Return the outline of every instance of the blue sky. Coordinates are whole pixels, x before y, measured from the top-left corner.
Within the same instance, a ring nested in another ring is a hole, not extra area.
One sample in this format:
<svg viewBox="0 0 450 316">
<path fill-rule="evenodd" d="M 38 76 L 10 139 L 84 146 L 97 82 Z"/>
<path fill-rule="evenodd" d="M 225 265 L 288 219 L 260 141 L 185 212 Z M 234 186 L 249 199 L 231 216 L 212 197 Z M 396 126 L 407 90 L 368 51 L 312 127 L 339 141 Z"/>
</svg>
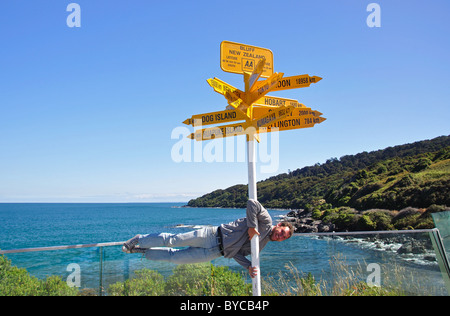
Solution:
<svg viewBox="0 0 450 316">
<path fill-rule="evenodd" d="M 173 131 L 184 126 L 181 122 L 192 115 L 226 109 L 226 100 L 210 88 L 206 80 L 215 76 L 243 90 L 242 75 L 222 72 L 219 63 L 219 47 L 223 39 L 272 49 L 275 70 L 289 76 L 307 74 L 323 77 L 322 81 L 308 88 L 275 92 L 269 95 L 295 99 L 322 113 L 328 120 L 312 128 L 278 133 L 278 144 L 268 146 L 279 150 L 270 154 L 278 159 L 274 172 L 262 172 L 263 161 L 257 164 L 257 180 L 263 180 L 271 176 L 345 155 L 374 150 L 450 134 L 450 26 L 449 22 L 450 6 L 449 0 L 415 1 L 377 1 L 381 9 L 381 27 L 369 28 L 366 23 L 368 4 L 375 1 L 354 0 L 284 1 L 127 1 L 103 0 L 75 1 L 81 8 L 81 27 L 69 28 L 66 23 L 68 1 L 35 0 L 31 1 L 2 0 L 0 6 L 0 202 L 136 202 L 185 201 L 212 191 L 247 182 L 247 163 L 237 159 L 227 162 L 191 161 L 174 162 L 171 151 L 181 138 L 172 138 Z M 209 145 L 203 141 L 201 151 Z"/>
</svg>

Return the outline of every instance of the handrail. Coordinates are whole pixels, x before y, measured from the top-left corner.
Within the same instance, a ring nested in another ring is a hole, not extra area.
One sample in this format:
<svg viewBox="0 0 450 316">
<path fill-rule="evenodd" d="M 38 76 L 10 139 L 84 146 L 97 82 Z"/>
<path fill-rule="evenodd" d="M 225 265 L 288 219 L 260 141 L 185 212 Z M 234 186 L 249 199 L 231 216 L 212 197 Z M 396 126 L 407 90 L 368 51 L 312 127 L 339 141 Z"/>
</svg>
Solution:
<svg viewBox="0 0 450 316">
<path fill-rule="evenodd" d="M 360 235 L 368 235 L 372 234 L 376 235 L 383 234 L 395 234 L 402 233 L 400 234 L 406 233 L 404 234 L 413 233 L 428 233 L 439 230 L 436 228 L 432 228 L 434 229 L 428 229 L 406 230 L 399 230 L 377 231 L 357 231 L 335 232 L 328 232 L 306 233 L 294 233 L 294 236 L 329 236 Z"/>
<path fill-rule="evenodd" d="M 20 253 L 29 252 L 50 251 L 58 250 L 71 249 L 85 248 L 94 247 L 101 247 L 116 246 L 123 245 L 124 241 L 120 242 L 108 242 L 104 243 L 86 244 L 69 245 L 61 246 L 40 247 L 32 248 L 13 249 L 9 250 L 0 250 L 0 255 L 3 254 Z"/>
</svg>

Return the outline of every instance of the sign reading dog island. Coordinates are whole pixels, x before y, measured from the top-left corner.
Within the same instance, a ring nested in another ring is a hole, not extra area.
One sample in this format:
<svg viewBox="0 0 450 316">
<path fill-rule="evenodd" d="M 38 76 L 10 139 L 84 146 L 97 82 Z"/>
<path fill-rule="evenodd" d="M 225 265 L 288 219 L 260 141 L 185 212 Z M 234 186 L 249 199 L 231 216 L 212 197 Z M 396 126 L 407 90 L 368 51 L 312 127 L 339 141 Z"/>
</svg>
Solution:
<svg viewBox="0 0 450 316">
<path fill-rule="evenodd" d="M 249 199 L 257 200 L 255 156 L 255 139 L 259 141 L 258 134 L 311 128 L 325 120 L 320 112 L 307 107 L 296 100 L 266 95 L 272 91 L 278 91 L 308 87 L 313 83 L 319 82 L 322 78 L 305 74 L 288 77 L 284 77 L 284 73 L 274 72 L 273 61 L 273 53 L 268 49 L 233 42 L 223 41 L 220 46 L 220 67 L 224 71 L 243 75 L 244 89 L 240 90 L 217 78 L 207 80 L 208 84 L 218 93 L 224 96 L 226 101 L 225 110 L 193 115 L 182 123 L 198 128 L 187 137 L 199 141 L 205 141 L 220 138 L 243 135 L 247 135 L 248 171 L 248 185 Z M 251 240 L 251 255 L 252 267 L 256 268 L 259 273 L 252 279 L 253 295 L 261 296 L 259 257 L 259 236 L 255 235 Z M 217 126 L 202 128 L 201 125 L 216 125 L 224 124 Z M 260 76 L 267 79 L 260 80 Z"/>
<path fill-rule="evenodd" d="M 271 50 L 254 46 L 226 41 L 222 41 L 220 48 L 220 66 L 223 71 L 239 74 L 244 74 L 244 72 L 248 72 L 252 73 L 255 69 L 260 59 L 265 58 L 265 63 L 260 77 L 270 77 L 273 73 L 273 54 Z"/>
</svg>

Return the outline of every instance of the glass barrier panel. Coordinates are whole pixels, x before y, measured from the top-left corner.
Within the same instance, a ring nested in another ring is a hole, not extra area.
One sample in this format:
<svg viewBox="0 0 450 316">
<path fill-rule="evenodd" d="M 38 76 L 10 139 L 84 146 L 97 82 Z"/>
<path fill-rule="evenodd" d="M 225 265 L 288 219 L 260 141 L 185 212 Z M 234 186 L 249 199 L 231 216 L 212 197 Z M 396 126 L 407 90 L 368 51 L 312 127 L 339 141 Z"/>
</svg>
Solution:
<svg viewBox="0 0 450 316">
<path fill-rule="evenodd" d="M 450 257 L 450 211 L 444 211 L 446 212 L 432 213 L 432 217 L 436 227 L 438 229 L 442 239 L 447 255 L 447 257 Z"/>
<path fill-rule="evenodd" d="M 449 295 L 446 287 L 445 274 L 440 268 L 433 243 L 431 231 L 407 232 L 393 231 L 378 233 L 347 233 L 343 235 L 316 235 L 296 234 L 291 238 L 282 242 L 269 242 L 260 255 L 262 295 L 323 295 Z M 251 280 L 246 270 L 232 259 L 219 258 L 209 263 L 190 265 L 176 265 L 163 262 L 148 261 L 142 254 L 126 254 L 121 251 L 121 246 L 106 246 L 76 249 L 6 254 L 15 266 L 26 269 L 30 274 L 40 279 L 44 279 L 52 275 L 60 276 L 63 281 L 78 288 L 81 295 L 197 295 L 205 296 L 252 295 Z"/>
<path fill-rule="evenodd" d="M 261 256 L 261 265 L 267 275 L 262 282 L 267 286 L 263 293 L 269 294 L 273 292 L 289 295 L 448 295 L 431 240 L 428 232 L 410 233 L 393 232 L 385 234 L 352 234 L 333 236 L 308 236 L 296 235 L 281 244 L 269 243 Z"/>
</svg>

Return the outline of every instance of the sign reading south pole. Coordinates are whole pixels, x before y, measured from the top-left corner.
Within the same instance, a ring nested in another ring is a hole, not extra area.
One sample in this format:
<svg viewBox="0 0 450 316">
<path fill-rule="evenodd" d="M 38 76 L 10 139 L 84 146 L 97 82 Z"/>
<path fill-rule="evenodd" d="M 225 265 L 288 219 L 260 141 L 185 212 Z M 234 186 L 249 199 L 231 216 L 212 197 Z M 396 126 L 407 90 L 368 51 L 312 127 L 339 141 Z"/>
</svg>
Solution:
<svg viewBox="0 0 450 316">
<path fill-rule="evenodd" d="M 222 41 L 220 47 L 220 66 L 223 71 L 238 74 L 244 74 L 244 72 L 253 72 L 261 58 L 265 58 L 265 63 L 260 77 L 269 78 L 273 73 L 273 54 L 271 50 L 254 46 L 232 42 L 226 41 Z"/>
</svg>

